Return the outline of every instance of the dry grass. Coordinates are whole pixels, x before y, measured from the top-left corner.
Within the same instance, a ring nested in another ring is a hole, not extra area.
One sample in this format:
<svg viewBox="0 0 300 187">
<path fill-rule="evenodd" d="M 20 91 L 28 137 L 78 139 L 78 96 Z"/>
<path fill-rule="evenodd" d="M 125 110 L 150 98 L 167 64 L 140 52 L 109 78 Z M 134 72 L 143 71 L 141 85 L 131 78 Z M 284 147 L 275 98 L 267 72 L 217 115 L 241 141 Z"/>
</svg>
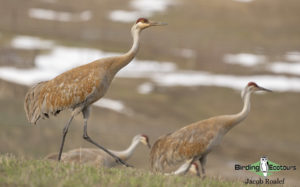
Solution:
<svg viewBox="0 0 300 187">
<path fill-rule="evenodd" d="M 6 156 L 0 155 L 0 185 L 3 186 L 55 186 L 59 187 L 76 186 L 78 187 L 83 186 L 130 186 L 134 187 L 143 186 L 147 187 L 166 186 L 182 187 L 183 186 L 202 186 L 206 187 L 219 186 L 223 187 L 232 186 L 245 186 L 241 182 L 235 181 L 225 181 L 222 179 L 216 177 L 212 178 L 200 179 L 198 177 L 184 176 L 166 176 L 159 174 L 153 174 L 149 172 L 141 170 L 129 168 L 110 168 L 112 169 L 102 168 L 98 169 L 95 167 L 72 164 L 59 164 L 56 162 L 52 162 L 40 160 L 27 160 L 10 156 Z"/>
</svg>

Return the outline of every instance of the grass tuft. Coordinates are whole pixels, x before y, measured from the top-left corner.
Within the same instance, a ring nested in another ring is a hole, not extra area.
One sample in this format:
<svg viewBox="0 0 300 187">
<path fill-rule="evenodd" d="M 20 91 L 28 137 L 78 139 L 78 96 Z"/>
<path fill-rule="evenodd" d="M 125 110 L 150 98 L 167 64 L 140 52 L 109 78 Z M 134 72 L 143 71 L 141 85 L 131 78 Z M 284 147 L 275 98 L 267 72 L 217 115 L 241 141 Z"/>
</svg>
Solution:
<svg viewBox="0 0 300 187">
<path fill-rule="evenodd" d="M 28 160 L 24 158 L 18 158 L 12 155 L 0 155 L 0 186 L 28 186 L 32 187 L 39 186 L 55 186 L 59 187 L 62 186 L 66 187 L 79 186 L 77 187 L 86 186 L 143 186 L 147 187 L 164 186 L 243 186 L 242 182 L 224 181 L 219 179 L 213 178 L 199 179 L 201 178 L 190 176 L 165 176 L 161 174 L 154 174 L 147 171 L 131 168 L 98 168 L 84 165 L 60 163 L 46 160 Z"/>
</svg>

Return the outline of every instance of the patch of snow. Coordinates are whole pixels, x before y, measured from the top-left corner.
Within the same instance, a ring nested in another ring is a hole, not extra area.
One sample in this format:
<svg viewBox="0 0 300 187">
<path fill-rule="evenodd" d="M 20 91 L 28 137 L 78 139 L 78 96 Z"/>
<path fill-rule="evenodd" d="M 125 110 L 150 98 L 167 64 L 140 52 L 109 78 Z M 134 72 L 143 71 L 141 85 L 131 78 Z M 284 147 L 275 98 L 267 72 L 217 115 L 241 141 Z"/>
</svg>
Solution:
<svg viewBox="0 0 300 187">
<path fill-rule="evenodd" d="M 257 55 L 245 53 L 235 54 L 230 54 L 224 55 L 223 59 L 225 63 L 231 64 L 240 65 L 247 67 L 253 67 L 260 64 L 264 65 L 259 67 L 266 69 L 264 70 L 270 71 L 274 73 L 284 73 L 291 74 L 300 75 L 300 52 L 295 51 L 293 52 L 287 52 L 284 58 L 288 61 L 292 61 L 292 63 L 285 62 L 281 62 L 265 63 L 267 61 L 267 57 L 263 55 Z"/>
<path fill-rule="evenodd" d="M 277 62 L 275 62 L 273 63 L 268 66 L 268 70 L 269 70 L 275 73 L 286 73 L 291 74 L 300 75 L 300 62 L 298 63 L 295 62 L 295 63 L 278 62 Z"/>
<path fill-rule="evenodd" d="M 125 113 L 126 112 L 126 108 L 124 104 L 121 101 L 115 100 L 104 98 L 103 98 L 93 104 L 99 107 L 105 108 L 116 111 L 121 113 Z"/>
<path fill-rule="evenodd" d="M 35 8 L 31 8 L 28 13 L 29 17 L 37 19 L 51 20 L 64 22 L 68 22 L 75 21 L 75 22 L 80 21 L 87 21 L 91 19 L 92 18 L 92 14 L 91 11 L 87 10 L 80 13 L 75 13 L 59 11 L 56 11 L 48 9 Z"/>
<path fill-rule="evenodd" d="M 121 22 L 132 22 L 136 21 L 139 17 L 149 17 L 153 16 L 154 13 L 159 12 L 164 12 L 167 8 L 170 5 L 174 3 L 174 1 L 168 0 L 133 0 L 130 2 L 130 6 L 134 9 L 131 11 L 119 10 L 115 10 L 111 12 L 108 16 L 110 20 Z"/>
<path fill-rule="evenodd" d="M 298 62 L 300 62 L 300 52 L 296 51 L 291 51 L 293 52 L 289 52 L 285 55 L 285 59 L 289 61 Z"/>
<path fill-rule="evenodd" d="M 288 91 L 300 92 L 300 78 L 282 76 L 264 75 L 242 76 L 226 75 L 218 74 L 214 74 L 206 72 L 190 71 L 180 71 L 176 72 L 162 75 L 157 75 L 153 77 L 153 81 L 162 86 L 210 86 L 225 87 L 239 90 L 243 89 L 248 82 L 253 81 L 257 83 L 262 86 L 272 90 L 281 92 Z"/>
<path fill-rule="evenodd" d="M 265 63 L 266 57 L 262 55 L 257 55 L 246 53 L 241 53 L 239 54 L 229 54 L 225 55 L 223 59 L 225 63 L 231 64 L 235 64 L 248 67 L 255 66 L 259 64 Z"/>
<path fill-rule="evenodd" d="M 172 2 L 171 0 L 132 0 L 130 4 L 132 7 L 140 12 L 148 12 L 149 14 L 153 14 L 155 12 L 162 12 L 166 10 L 167 8 Z"/>
<path fill-rule="evenodd" d="M 0 67 L 0 78 L 6 80 L 20 84 L 29 86 L 33 84 L 41 81 L 48 80 L 53 77 L 53 73 L 46 71 L 41 71 L 41 70 L 37 68 L 29 69 L 20 69 L 13 67 Z"/>
<path fill-rule="evenodd" d="M 134 59 L 134 60 L 118 73 L 117 76 L 122 77 L 132 78 L 147 77 L 151 77 L 152 74 L 157 73 L 164 73 L 171 72 L 176 70 L 176 66 L 174 63 L 168 62 L 161 62 L 146 60 L 142 60 Z"/>
<path fill-rule="evenodd" d="M 48 49 L 53 47 L 54 46 L 54 42 L 50 40 L 43 40 L 39 38 L 35 37 L 27 36 L 16 36 L 11 42 L 11 47 L 15 48 L 24 49 Z"/>
<path fill-rule="evenodd" d="M 148 94 L 152 92 L 154 88 L 154 87 L 153 83 L 147 82 L 142 84 L 138 87 L 138 93 L 143 94 Z"/>
<path fill-rule="evenodd" d="M 131 11 L 119 10 L 115 10 L 111 12 L 110 11 L 109 17 L 112 21 L 125 22 L 131 22 L 135 21 L 138 17 L 142 17 L 143 16 L 139 13 L 141 12 L 135 11 Z"/>
</svg>

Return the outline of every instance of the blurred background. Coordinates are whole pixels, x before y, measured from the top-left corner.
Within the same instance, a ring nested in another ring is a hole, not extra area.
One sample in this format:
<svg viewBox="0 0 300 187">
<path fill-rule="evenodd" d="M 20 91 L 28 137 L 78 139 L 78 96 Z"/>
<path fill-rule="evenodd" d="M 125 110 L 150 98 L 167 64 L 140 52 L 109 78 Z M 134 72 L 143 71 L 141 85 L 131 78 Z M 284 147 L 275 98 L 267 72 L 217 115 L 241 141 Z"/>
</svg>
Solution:
<svg viewBox="0 0 300 187">
<path fill-rule="evenodd" d="M 259 161 L 261 156 L 267 156 L 269 160 L 282 165 L 300 165 L 299 113 L 300 71 L 300 2 L 296 0 L 175 0 L 42 0 L 0 0 L 0 154 L 11 153 L 29 158 L 41 159 L 50 153 L 58 151 L 64 126 L 70 116 L 70 112 L 64 112 L 57 117 L 42 121 L 35 127 L 27 122 L 23 107 L 24 97 L 28 87 L 39 81 L 50 79 L 72 67 L 87 63 L 98 58 L 126 53 L 133 41 L 129 30 L 138 17 L 145 17 L 157 21 L 167 22 L 168 26 L 151 28 L 142 32 L 140 51 L 135 60 L 118 73 L 104 99 L 94 105 L 89 122 L 89 133 L 95 140 L 109 149 L 120 150 L 125 149 L 130 143 L 133 136 L 140 133 L 147 134 L 152 144 L 159 136 L 178 129 L 193 122 L 217 115 L 237 113 L 242 107 L 240 92 L 249 81 L 254 81 L 264 87 L 272 89 L 274 93 L 252 95 L 251 111 L 247 119 L 229 132 L 225 137 L 221 145 L 208 156 L 207 170 L 208 176 L 217 176 L 231 180 L 244 180 L 249 177 L 258 177 L 250 172 L 234 171 L 234 164 L 246 165 Z M 94 147 L 82 139 L 83 127 L 82 117 L 78 116 L 73 122 L 67 137 L 64 150 L 82 147 Z M 129 162 L 138 168 L 149 169 L 149 150 L 141 145 Z M 282 171 L 275 174 L 271 178 L 285 177 L 288 184 L 299 184 L 300 169 L 293 171 Z"/>
</svg>

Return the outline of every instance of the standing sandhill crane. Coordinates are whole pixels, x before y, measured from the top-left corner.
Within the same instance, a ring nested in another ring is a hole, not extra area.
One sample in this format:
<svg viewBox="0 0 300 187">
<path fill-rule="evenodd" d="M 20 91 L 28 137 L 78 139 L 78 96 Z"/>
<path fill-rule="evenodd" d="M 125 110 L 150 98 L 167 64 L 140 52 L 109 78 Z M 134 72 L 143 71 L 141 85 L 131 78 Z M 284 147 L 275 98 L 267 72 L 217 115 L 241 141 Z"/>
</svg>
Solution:
<svg viewBox="0 0 300 187">
<path fill-rule="evenodd" d="M 25 97 L 24 107 L 28 119 L 30 123 L 36 124 L 39 119 L 49 118 L 50 115 L 56 115 L 61 111 L 67 109 L 71 109 L 72 111 L 71 117 L 63 129 L 63 135 L 59 152 L 58 160 L 60 160 L 63 149 L 65 138 L 72 120 L 73 120 L 74 116 L 81 112 L 83 114 L 84 124 L 84 129 L 83 138 L 87 141 L 95 145 L 113 157 L 116 161 L 128 166 L 128 164 L 124 162 L 119 158 L 97 143 L 90 138 L 87 133 L 87 122 L 91 104 L 95 102 L 104 96 L 117 72 L 129 63 L 134 58 L 138 51 L 141 31 L 152 26 L 166 25 L 161 23 L 150 21 L 144 18 L 139 18 L 133 26 L 132 26 L 131 31 L 133 38 L 133 44 L 130 50 L 123 55 L 119 56 L 99 59 L 91 63 L 74 68 L 59 75 L 52 80 L 41 82 L 30 88 Z"/>
<path fill-rule="evenodd" d="M 71 163 L 75 162 L 76 163 L 97 165 L 99 167 L 113 167 L 117 165 L 118 163 L 108 154 L 102 150 L 91 148 L 81 148 L 77 149 L 74 149 L 64 153 L 62 153 L 62 158 L 60 159 L 64 162 Z M 132 140 L 131 144 L 130 145 L 126 150 L 122 151 L 109 150 L 111 153 L 117 156 L 124 161 L 128 160 L 132 155 L 139 143 L 141 143 L 149 147 L 149 149 L 151 148 L 148 136 L 144 135 L 136 135 Z M 55 160 L 58 158 L 58 153 L 54 153 L 47 156 L 46 155 L 46 159 L 50 159 Z"/>
<path fill-rule="evenodd" d="M 271 91 L 259 86 L 253 82 L 249 82 L 243 90 L 241 95 L 244 102 L 244 105 L 242 111 L 236 114 L 230 115 L 223 115 L 210 118 L 205 120 L 199 121 L 184 127 L 174 132 L 161 137 L 156 141 L 152 148 L 150 156 L 152 168 L 156 171 L 163 171 L 166 165 L 173 165 L 181 162 L 185 162 L 189 160 L 189 167 L 188 166 L 185 172 L 189 169 L 191 163 L 199 160 L 201 165 L 202 169 L 203 176 L 205 176 L 205 170 L 206 158 L 209 152 L 217 145 L 221 142 L 223 136 L 232 128 L 238 124 L 246 118 L 250 110 L 250 97 L 253 92 L 261 90 L 262 91 Z"/>
</svg>

